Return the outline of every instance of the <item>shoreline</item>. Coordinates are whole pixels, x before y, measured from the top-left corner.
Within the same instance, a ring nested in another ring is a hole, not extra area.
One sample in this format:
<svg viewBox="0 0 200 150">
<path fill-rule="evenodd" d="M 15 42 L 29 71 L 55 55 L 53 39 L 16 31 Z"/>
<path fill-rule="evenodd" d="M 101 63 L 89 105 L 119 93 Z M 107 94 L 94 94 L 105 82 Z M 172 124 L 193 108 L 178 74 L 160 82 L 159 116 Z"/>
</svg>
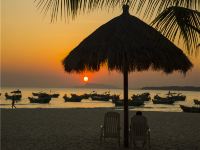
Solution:
<svg viewBox="0 0 200 150">
<path fill-rule="evenodd" d="M 26 109 L 29 110 L 33 109 L 34 111 L 36 109 L 49 110 L 47 109 L 54 110 L 52 109 L 59 110 L 59 109 L 66 110 L 64 109 L 69 110 L 86 110 L 84 109 L 93 110 L 98 110 L 98 109 L 102 110 L 106 109 L 116 111 L 122 111 L 124 110 L 123 107 L 96 107 L 69 107 L 68 108 L 64 107 L 39 107 L 37 106 L 36 108 L 30 107 L 32 108 L 19 108 L 15 105 L 17 108 L 12 109 L 11 106 L 12 105 L 7 105 L 10 106 L 9 108 L 2 107 L 2 109 L 0 104 L 0 106 L 0 110 L 26 110 Z M 154 109 L 150 110 L 149 109 L 145 110 L 142 106 L 141 108 L 139 107 L 130 107 L 129 110 L 131 112 L 141 111 L 144 112 L 156 112 L 160 113 L 158 112 L 174 113 L 184 113 L 181 109 L 180 107 L 180 111 L 174 110 L 175 111 L 171 110 L 172 111 L 166 110 L 152 110 Z"/>
<path fill-rule="evenodd" d="M 99 141 L 100 133 L 100 125 L 103 124 L 104 114 L 109 111 L 115 111 L 120 113 L 121 133 L 121 145 L 123 145 L 123 110 L 115 110 L 108 108 L 92 108 L 88 109 L 84 108 L 77 108 L 79 109 L 69 108 L 65 109 L 61 108 L 54 109 L 48 108 L 42 109 L 44 108 L 32 109 L 23 108 L 21 109 L 1 109 L 1 144 L 2 150 L 28 150 L 26 149 L 35 150 L 65 150 L 63 149 L 73 150 L 124 150 L 123 147 L 118 147 L 117 141 L 111 139 L 100 145 Z M 143 112 L 144 116 L 146 116 L 151 130 L 151 144 L 152 150 L 200 150 L 200 118 L 199 114 L 195 113 L 160 112 Z M 129 111 L 129 120 L 135 113 L 135 111 Z"/>
</svg>

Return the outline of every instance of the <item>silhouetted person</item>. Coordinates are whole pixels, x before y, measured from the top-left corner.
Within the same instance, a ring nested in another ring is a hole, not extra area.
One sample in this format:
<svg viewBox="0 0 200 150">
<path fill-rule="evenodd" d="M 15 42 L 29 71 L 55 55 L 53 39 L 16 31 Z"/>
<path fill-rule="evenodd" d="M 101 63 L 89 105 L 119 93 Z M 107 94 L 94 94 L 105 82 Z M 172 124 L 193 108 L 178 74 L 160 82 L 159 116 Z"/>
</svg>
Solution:
<svg viewBox="0 0 200 150">
<path fill-rule="evenodd" d="M 168 95 L 171 95 L 171 93 L 169 89 Z"/>
<path fill-rule="evenodd" d="M 15 103 L 15 96 L 13 96 L 12 99 L 12 109 L 15 108 L 16 108 Z"/>
<path fill-rule="evenodd" d="M 135 148 L 138 147 L 138 141 L 142 142 L 142 148 L 143 146 L 143 149 L 146 144 L 150 149 L 150 131 L 149 126 L 147 120 L 145 116 L 143 116 L 141 111 L 137 111 L 135 115 L 131 118 L 130 133 L 130 141 L 131 143 Z"/>
<path fill-rule="evenodd" d="M 138 121 L 138 120 L 143 122 L 145 124 L 146 128 L 147 131 L 149 128 L 148 122 L 146 117 L 142 115 L 142 112 L 141 111 L 137 111 L 136 114 L 137 115 L 134 115 L 131 119 L 131 121 L 135 122 L 133 121 Z"/>
</svg>

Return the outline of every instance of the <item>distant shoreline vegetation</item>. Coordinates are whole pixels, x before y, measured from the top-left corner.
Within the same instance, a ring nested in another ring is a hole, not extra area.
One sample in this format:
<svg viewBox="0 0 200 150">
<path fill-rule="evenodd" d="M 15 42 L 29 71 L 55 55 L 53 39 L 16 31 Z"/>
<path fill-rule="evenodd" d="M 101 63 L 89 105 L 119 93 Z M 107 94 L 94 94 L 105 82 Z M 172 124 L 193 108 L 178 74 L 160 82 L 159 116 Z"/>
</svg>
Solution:
<svg viewBox="0 0 200 150">
<path fill-rule="evenodd" d="M 163 86 L 159 87 L 142 87 L 141 90 L 166 90 L 181 91 L 200 91 L 200 87 L 192 86 Z"/>
<path fill-rule="evenodd" d="M 46 90 L 59 88 L 66 89 L 75 89 L 73 88 L 82 89 L 106 89 L 104 90 L 113 89 L 119 89 L 123 90 L 123 88 L 114 86 L 112 85 L 103 84 L 91 83 L 86 83 L 85 85 L 79 86 L 63 87 L 57 87 L 41 86 L 40 87 L 34 86 L 5 86 L 1 87 L 1 91 L 3 89 L 13 89 L 29 88 L 33 89 L 36 88 Z M 137 88 L 129 87 L 129 90 L 163 90 L 170 91 L 168 90 L 175 91 L 195 91 L 199 92 L 200 90 L 200 86 L 161 86 L 155 87 L 151 86 L 153 87 L 147 87 Z"/>
</svg>

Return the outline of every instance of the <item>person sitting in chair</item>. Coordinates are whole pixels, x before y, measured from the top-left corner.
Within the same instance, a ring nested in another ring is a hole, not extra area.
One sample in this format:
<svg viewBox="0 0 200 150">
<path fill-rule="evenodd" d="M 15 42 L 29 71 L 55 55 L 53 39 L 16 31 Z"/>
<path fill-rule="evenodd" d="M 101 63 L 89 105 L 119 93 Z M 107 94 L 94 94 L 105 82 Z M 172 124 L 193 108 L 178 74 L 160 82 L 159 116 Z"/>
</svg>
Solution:
<svg viewBox="0 0 200 150">
<path fill-rule="evenodd" d="M 132 120 L 133 122 L 139 120 L 143 121 L 143 122 L 148 130 L 149 128 L 149 127 L 147 119 L 145 116 L 143 116 L 141 111 L 137 111 L 136 114 L 137 115 L 135 115 L 131 118 L 131 122 Z"/>
<path fill-rule="evenodd" d="M 138 142 L 142 144 L 139 145 L 142 145 L 143 149 L 146 146 L 150 147 L 150 131 L 147 119 L 145 116 L 143 116 L 141 111 L 137 111 L 135 115 L 131 118 L 130 133 L 130 139 L 131 145 L 132 145 L 137 148 L 138 146 L 137 144 Z"/>
</svg>

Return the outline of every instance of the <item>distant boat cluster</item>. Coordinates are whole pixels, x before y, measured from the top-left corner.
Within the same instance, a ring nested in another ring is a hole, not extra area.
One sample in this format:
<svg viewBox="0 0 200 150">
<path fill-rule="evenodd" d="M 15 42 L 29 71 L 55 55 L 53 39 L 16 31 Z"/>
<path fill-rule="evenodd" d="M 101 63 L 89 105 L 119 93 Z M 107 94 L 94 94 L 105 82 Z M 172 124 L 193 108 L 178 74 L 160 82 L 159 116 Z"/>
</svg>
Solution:
<svg viewBox="0 0 200 150">
<path fill-rule="evenodd" d="M 186 100 L 186 96 L 181 93 L 173 93 L 169 91 L 166 95 L 167 96 L 162 97 L 157 94 L 152 99 L 150 93 L 145 93 L 135 95 L 134 93 L 128 101 L 128 105 L 136 107 L 140 106 L 144 106 L 146 102 L 152 101 L 154 105 L 155 104 L 162 104 L 171 105 L 175 103 L 177 101 L 184 101 Z M 75 94 L 71 94 L 71 97 L 66 94 L 64 94 L 63 98 L 65 102 L 80 102 L 83 100 L 89 99 L 93 101 L 110 102 L 112 102 L 115 106 L 116 107 L 120 107 L 124 105 L 124 100 L 120 99 L 120 95 L 116 95 L 116 94 L 111 95 L 109 91 L 102 94 L 98 94 L 96 91 L 92 91 L 90 94 L 84 93 L 86 94 L 79 95 Z M 32 96 L 28 98 L 30 102 L 31 103 L 35 103 L 44 104 L 49 103 L 52 99 L 53 98 L 57 98 L 61 95 L 57 93 L 53 93 L 50 91 L 49 93 L 45 92 L 32 92 Z M 200 112 L 200 100 L 194 99 L 194 105 L 196 106 L 191 107 L 180 105 L 180 108 L 185 112 Z M 5 96 L 6 100 L 11 100 L 20 101 L 22 97 L 22 93 L 19 89 L 9 93 L 9 95 L 6 91 Z"/>
<path fill-rule="evenodd" d="M 10 94 L 9 95 L 6 91 L 5 96 L 5 97 L 8 101 L 10 99 L 13 100 L 17 100 L 15 101 L 21 100 L 22 96 L 22 94 L 20 90 L 19 89 L 15 91 L 10 92 L 12 93 Z"/>
<path fill-rule="evenodd" d="M 32 95 L 33 95 L 32 97 L 28 97 L 28 98 L 30 101 L 30 103 L 49 103 L 52 98 L 58 98 L 59 96 L 59 94 L 55 93 L 53 93 L 39 92 L 35 93 L 33 91 Z M 20 101 L 22 97 L 22 93 L 18 88 L 18 90 L 10 92 L 10 93 L 9 95 L 6 91 L 5 96 L 6 100 L 11 100 Z"/>
<path fill-rule="evenodd" d="M 69 97 L 66 95 L 64 95 L 65 102 L 81 102 L 82 99 L 91 99 L 95 101 L 113 101 L 111 102 L 115 104 L 115 106 L 123 106 L 124 104 L 124 103 L 123 99 L 120 99 L 120 95 L 112 95 L 108 92 L 106 92 L 103 94 L 99 94 L 94 91 L 90 94 L 85 94 L 81 95 L 71 94 L 71 97 Z M 155 96 L 154 97 L 152 100 L 154 104 L 172 104 L 177 101 L 185 101 L 186 97 L 180 93 L 171 93 L 169 92 L 166 97 L 161 97 L 157 95 Z M 141 93 L 143 94 L 133 95 L 132 94 L 131 99 L 128 100 L 128 105 L 131 106 L 138 106 L 145 105 L 145 103 L 143 102 L 150 101 L 151 99 L 150 93 Z"/>
<path fill-rule="evenodd" d="M 79 95 L 75 94 L 71 94 L 71 97 L 69 97 L 66 95 L 64 95 L 65 102 L 81 102 L 81 100 L 86 99 L 90 99 L 94 101 L 104 101 L 104 102 L 112 100 L 112 101 L 117 100 L 119 99 L 120 95 L 110 95 L 110 92 L 106 92 L 102 94 L 98 94 L 97 92 L 93 91 L 92 93 L 88 94 Z"/>
</svg>

